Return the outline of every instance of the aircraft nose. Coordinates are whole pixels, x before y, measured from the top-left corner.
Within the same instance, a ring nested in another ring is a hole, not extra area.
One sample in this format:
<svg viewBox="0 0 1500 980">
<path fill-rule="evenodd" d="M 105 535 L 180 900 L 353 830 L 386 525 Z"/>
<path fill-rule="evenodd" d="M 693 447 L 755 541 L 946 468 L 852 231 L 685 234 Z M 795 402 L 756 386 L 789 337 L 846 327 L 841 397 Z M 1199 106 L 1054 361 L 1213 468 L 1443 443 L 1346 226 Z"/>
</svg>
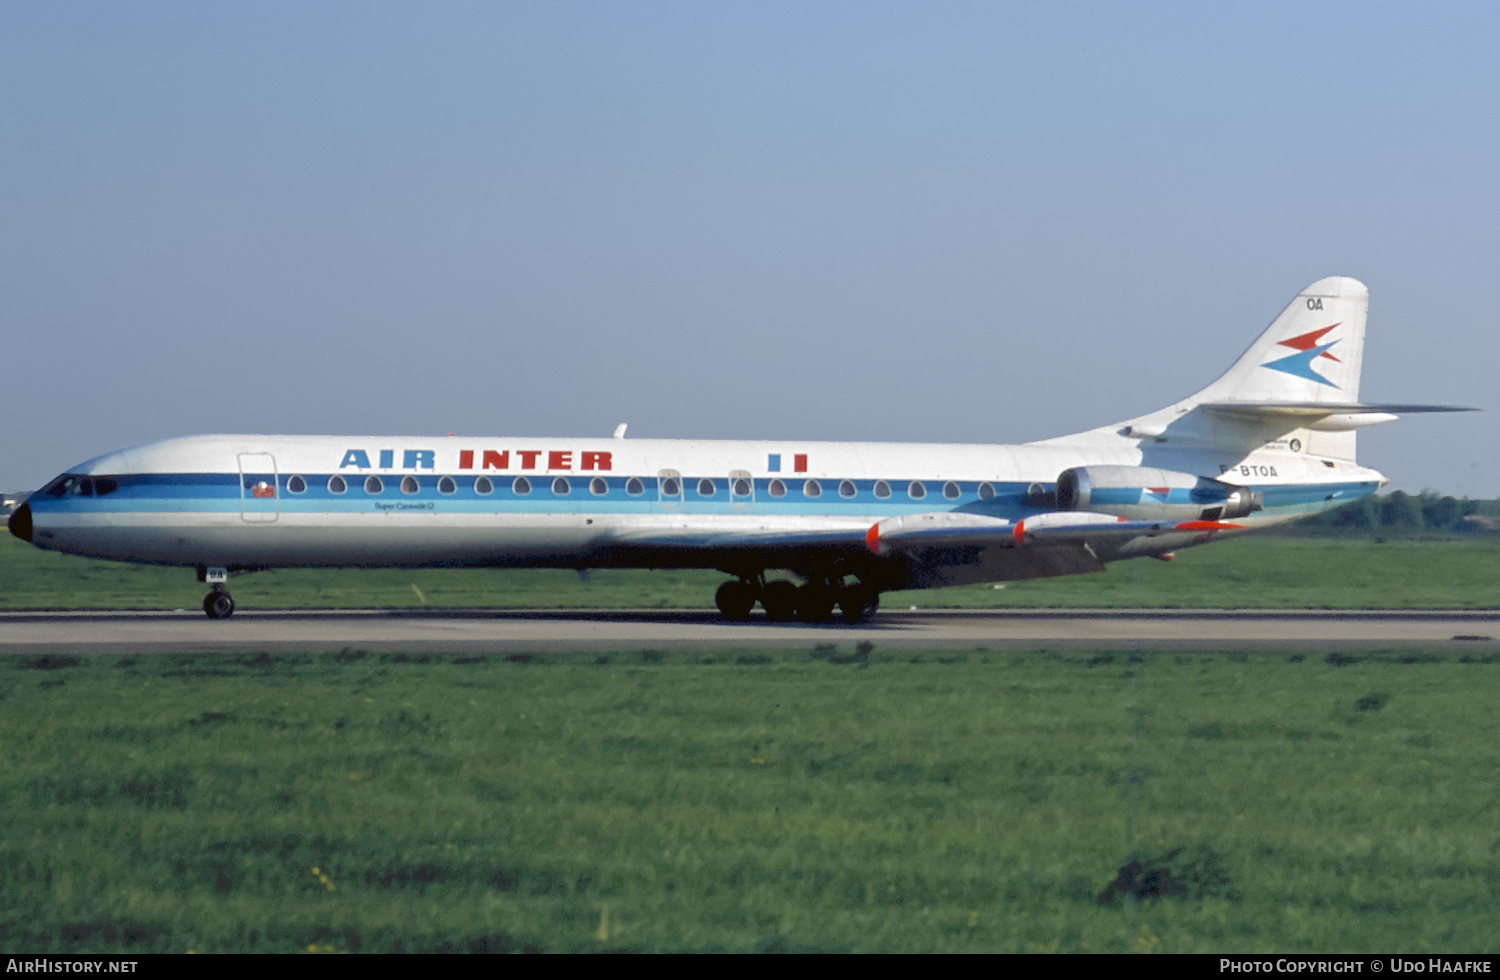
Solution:
<svg viewBox="0 0 1500 980">
<path fill-rule="evenodd" d="M 29 503 L 23 503 L 20 507 L 13 511 L 9 518 L 8 525 L 9 529 L 12 534 L 28 543 L 32 541 L 33 529 L 32 513 Z"/>
</svg>

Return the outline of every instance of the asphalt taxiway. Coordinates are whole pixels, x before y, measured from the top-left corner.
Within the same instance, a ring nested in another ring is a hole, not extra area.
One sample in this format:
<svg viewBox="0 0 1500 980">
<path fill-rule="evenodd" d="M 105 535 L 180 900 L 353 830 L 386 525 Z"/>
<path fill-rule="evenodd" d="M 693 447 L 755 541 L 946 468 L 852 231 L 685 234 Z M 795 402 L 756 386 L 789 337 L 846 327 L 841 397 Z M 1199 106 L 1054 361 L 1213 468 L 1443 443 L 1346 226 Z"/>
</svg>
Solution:
<svg viewBox="0 0 1500 980">
<path fill-rule="evenodd" d="M 1123 610 L 883 611 L 865 625 L 776 623 L 757 618 L 741 623 L 724 622 L 711 612 L 593 612 L 430 610 L 356 611 L 243 611 L 228 620 L 211 621 L 198 612 L 0 612 L 0 655 L 335 651 L 461 653 L 566 650 L 795 647 L 868 641 L 884 649 L 1183 649 L 1232 650 L 1449 648 L 1500 650 L 1500 611 L 1354 611 Z"/>
</svg>

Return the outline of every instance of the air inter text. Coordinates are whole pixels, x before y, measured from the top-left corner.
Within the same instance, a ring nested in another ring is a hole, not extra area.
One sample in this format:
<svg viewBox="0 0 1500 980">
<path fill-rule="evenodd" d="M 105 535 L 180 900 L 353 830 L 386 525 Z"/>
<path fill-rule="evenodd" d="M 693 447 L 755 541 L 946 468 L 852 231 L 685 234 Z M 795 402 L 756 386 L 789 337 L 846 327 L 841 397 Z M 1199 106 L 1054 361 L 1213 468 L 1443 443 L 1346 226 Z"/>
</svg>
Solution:
<svg viewBox="0 0 1500 980">
<path fill-rule="evenodd" d="M 463 470 L 485 470 L 612 471 L 612 451 L 536 450 L 486 450 L 464 449 L 458 452 L 458 469 Z M 338 468 L 372 469 L 395 469 L 398 451 L 393 449 L 374 450 L 378 465 L 371 466 L 371 452 L 361 449 L 348 449 Z M 436 451 L 428 449 L 403 449 L 399 453 L 402 469 L 435 470 Z"/>
</svg>

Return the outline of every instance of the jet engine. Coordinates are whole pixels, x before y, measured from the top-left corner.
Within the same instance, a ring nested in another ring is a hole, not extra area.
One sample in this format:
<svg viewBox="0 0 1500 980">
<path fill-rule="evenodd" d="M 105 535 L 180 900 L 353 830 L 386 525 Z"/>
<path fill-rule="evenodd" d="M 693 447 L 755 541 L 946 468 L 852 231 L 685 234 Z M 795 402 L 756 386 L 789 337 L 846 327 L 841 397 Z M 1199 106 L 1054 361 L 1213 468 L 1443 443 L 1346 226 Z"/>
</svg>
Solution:
<svg viewBox="0 0 1500 980">
<path fill-rule="evenodd" d="M 1057 479 L 1056 502 L 1059 510 L 1105 513 L 1133 520 L 1160 520 L 1164 521 L 1223 520 L 1244 517 L 1263 508 L 1262 494 L 1189 473 L 1144 467 L 1104 465 L 1072 468 L 1062 472 Z"/>
</svg>

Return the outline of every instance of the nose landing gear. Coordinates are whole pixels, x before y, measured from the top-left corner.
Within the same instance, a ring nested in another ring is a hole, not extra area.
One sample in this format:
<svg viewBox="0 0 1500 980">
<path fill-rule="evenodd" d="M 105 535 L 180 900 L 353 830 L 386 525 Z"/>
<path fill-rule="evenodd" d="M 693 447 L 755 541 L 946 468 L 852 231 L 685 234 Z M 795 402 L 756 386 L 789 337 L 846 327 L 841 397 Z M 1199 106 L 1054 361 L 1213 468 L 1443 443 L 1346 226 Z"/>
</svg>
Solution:
<svg viewBox="0 0 1500 980">
<path fill-rule="evenodd" d="M 203 601 L 203 608 L 208 617 L 215 620 L 228 618 L 233 614 L 235 607 L 234 599 L 226 592 L 217 589 L 208 594 Z"/>
<path fill-rule="evenodd" d="M 203 600 L 202 608 L 208 617 L 215 620 L 226 619 L 233 614 L 235 607 L 234 601 L 225 588 L 227 580 L 227 569 L 223 567 L 198 566 L 198 581 L 209 584 L 212 590 Z"/>
</svg>

